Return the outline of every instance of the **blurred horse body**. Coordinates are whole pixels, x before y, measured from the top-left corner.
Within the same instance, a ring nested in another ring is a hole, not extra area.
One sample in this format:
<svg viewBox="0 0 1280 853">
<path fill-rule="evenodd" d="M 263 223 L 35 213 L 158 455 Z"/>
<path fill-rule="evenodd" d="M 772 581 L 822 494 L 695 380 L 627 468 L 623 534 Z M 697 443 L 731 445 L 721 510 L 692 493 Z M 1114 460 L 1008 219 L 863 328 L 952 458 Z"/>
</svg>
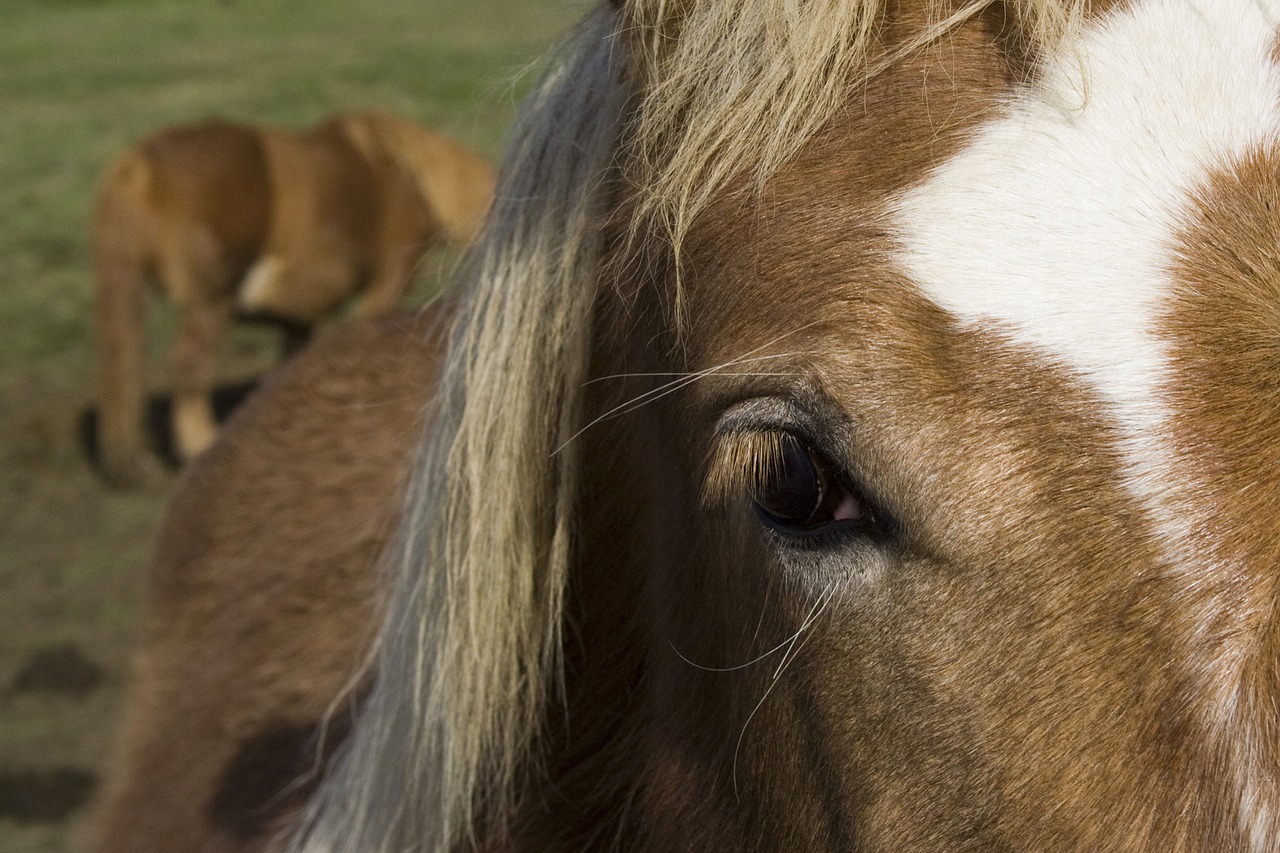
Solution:
<svg viewBox="0 0 1280 853">
<path fill-rule="evenodd" d="M 185 460 L 211 443 L 216 427 L 210 401 L 217 347 L 235 313 L 279 322 L 297 339 L 319 321 L 356 299 L 355 314 L 383 313 L 397 304 L 425 250 L 441 240 L 463 245 L 475 236 L 492 196 L 494 178 L 490 165 L 455 142 L 383 112 L 341 114 L 301 133 L 220 121 L 163 130 L 140 143 L 106 173 L 93 219 L 100 382 L 100 460 L 107 479 L 122 485 L 139 478 L 146 464 L 142 426 L 146 289 L 153 284 L 179 308 L 179 327 L 172 347 L 174 447 Z"/>
<path fill-rule="evenodd" d="M 446 308 L 432 308 L 426 330 L 356 334 L 298 358 L 198 462 L 174 502 L 155 566 L 153 600 L 120 762 L 99 814 L 102 852 L 302 850 L 311 853 L 612 850 L 911 853 L 1268 853 L 1280 849 L 1280 1 L 1252 0 L 933 2 L 928 0 L 617 0 L 595 9 L 537 91 L 508 155 L 493 210 Z"/>
</svg>

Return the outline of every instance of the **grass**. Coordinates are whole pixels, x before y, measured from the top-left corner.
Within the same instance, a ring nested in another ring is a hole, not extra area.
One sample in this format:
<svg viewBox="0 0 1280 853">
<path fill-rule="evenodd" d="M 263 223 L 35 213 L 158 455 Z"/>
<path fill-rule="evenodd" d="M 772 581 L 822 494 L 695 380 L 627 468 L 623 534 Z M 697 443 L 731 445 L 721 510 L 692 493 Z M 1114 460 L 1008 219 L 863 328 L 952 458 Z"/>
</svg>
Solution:
<svg viewBox="0 0 1280 853">
<path fill-rule="evenodd" d="M 157 127 L 216 115 L 284 126 L 300 126 L 342 109 L 380 106 L 445 131 L 496 160 L 528 75 L 518 76 L 581 9 L 573 0 L 157 0 L 0 0 L 0 407 L 0 853 L 73 849 L 83 808 L 61 820 L 19 820 L 4 807 L 5 774 L 101 768 L 128 668 L 151 543 L 165 497 L 164 489 L 129 494 L 104 491 L 87 464 L 78 424 L 92 398 L 93 366 L 88 222 L 98 176 L 116 155 Z M 103 673 L 102 686 L 86 696 L 22 691 L 16 687 L 24 665 L 42 651 L 69 643 Z M 260 331 L 239 330 L 227 346 L 221 372 L 229 379 L 260 372 L 274 357 L 274 340 Z M 163 348 L 173 317 L 161 307 L 153 320 L 151 387 L 164 387 Z M 443 261 L 435 261 L 416 293 L 433 288 Z"/>
</svg>

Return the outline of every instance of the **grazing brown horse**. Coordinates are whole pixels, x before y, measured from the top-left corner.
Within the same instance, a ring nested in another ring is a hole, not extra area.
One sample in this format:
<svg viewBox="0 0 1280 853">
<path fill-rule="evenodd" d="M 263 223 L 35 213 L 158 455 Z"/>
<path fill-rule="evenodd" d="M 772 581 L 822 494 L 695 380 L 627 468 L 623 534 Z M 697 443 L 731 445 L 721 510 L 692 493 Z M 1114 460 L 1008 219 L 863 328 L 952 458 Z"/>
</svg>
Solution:
<svg viewBox="0 0 1280 853">
<path fill-rule="evenodd" d="M 425 249 L 444 239 L 461 245 L 473 239 L 492 197 L 494 179 L 490 165 L 457 143 L 391 115 L 367 112 L 339 115 L 301 134 L 220 121 L 163 130 L 142 142 L 110 168 L 101 187 L 94 219 L 97 319 L 100 356 L 100 462 L 107 480 L 124 485 L 141 479 L 148 464 L 142 431 L 146 289 L 153 284 L 176 304 L 181 318 L 172 348 L 174 445 L 180 458 L 189 459 L 213 440 L 216 427 L 210 400 L 218 346 L 235 312 L 282 322 L 294 339 L 354 299 L 356 315 L 389 311 L 403 293 Z"/>
<path fill-rule="evenodd" d="M 627 0 L 592 13 L 534 100 L 508 159 L 497 203 L 461 283 L 424 439 L 402 500 L 395 479 L 413 453 L 408 412 L 377 411 L 430 393 L 421 373 L 376 368 L 438 347 L 400 335 L 339 343 L 295 366 L 198 466 L 173 508 L 120 773 L 101 811 L 102 850 L 210 850 L 397 851 L 1277 851 L 1280 840 L 1280 9 L 1272 0 L 1136 0 L 1087 8 L 1058 2 L 953 3 L 739 0 Z M 291 408 L 321 379 L 343 389 L 329 410 Z M 371 535 L 395 511 L 402 521 L 371 576 Z M 338 670 L 369 650 L 368 665 L 345 680 Z M 352 448 L 373 438 L 387 445 L 369 458 Z M 286 590 L 244 599 L 240 584 Z"/>
</svg>

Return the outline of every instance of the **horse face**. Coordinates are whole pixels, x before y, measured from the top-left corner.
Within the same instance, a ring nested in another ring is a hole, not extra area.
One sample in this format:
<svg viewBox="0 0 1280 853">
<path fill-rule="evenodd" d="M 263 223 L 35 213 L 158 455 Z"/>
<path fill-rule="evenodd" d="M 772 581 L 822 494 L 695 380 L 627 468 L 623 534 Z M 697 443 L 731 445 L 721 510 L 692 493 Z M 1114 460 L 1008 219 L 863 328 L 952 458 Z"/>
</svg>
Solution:
<svg viewBox="0 0 1280 853">
<path fill-rule="evenodd" d="M 689 483 L 684 511 L 701 520 L 656 581 L 653 694 L 667 721 L 655 737 L 645 804 L 657 837 L 773 849 L 1270 849 L 1277 836 L 1277 596 L 1280 408 L 1280 212 L 1280 80 L 1271 53 L 1274 25 L 1255 8 L 1207 18 L 1180 4 L 1144 2 L 1102 16 L 1023 87 L 994 27 L 980 21 L 878 78 L 744 214 L 741 194 L 725 194 L 690 235 L 682 269 L 689 319 L 687 368 L 700 375 L 660 416 Z"/>
</svg>

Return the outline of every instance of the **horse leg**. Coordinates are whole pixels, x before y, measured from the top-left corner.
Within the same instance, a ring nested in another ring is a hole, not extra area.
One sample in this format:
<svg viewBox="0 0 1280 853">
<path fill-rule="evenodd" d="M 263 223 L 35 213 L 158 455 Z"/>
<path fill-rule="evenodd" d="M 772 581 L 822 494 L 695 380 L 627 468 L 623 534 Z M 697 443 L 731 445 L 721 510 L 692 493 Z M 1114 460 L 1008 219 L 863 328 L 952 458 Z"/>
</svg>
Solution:
<svg viewBox="0 0 1280 853">
<path fill-rule="evenodd" d="M 356 316 L 375 316 L 387 313 L 394 309 L 407 288 L 421 255 L 419 247 L 401 247 L 386 253 L 370 282 L 356 300 L 353 311 Z"/>
<path fill-rule="evenodd" d="M 95 211 L 93 230 L 96 334 L 98 350 L 99 394 L 98 461 L 106 482 L 123 488 L 151 481 L 160 473 L 156 459 L 150 454 L 144 431 L 145 361 L 148 297 L 146 287 L 153 260 L 148 206 L 145 193 L 149 176 L 149 166 L 141 156 L 129 155 L 112 168 L 105 180 Z"/>
<path fill-rule="evenodd" d="M 180 323 L 171 354 L 174 376 L 174 390 L 171 416 L 175 453 L 184 462 L 196 456 L 211 444 L 216 435 L 217 425 L 212 402 L 218 345 L 225 334 L 233 312 L 233 301 L 227 297 L 210 300 L 193 299 L 182 307 Z"/>
</svg>

